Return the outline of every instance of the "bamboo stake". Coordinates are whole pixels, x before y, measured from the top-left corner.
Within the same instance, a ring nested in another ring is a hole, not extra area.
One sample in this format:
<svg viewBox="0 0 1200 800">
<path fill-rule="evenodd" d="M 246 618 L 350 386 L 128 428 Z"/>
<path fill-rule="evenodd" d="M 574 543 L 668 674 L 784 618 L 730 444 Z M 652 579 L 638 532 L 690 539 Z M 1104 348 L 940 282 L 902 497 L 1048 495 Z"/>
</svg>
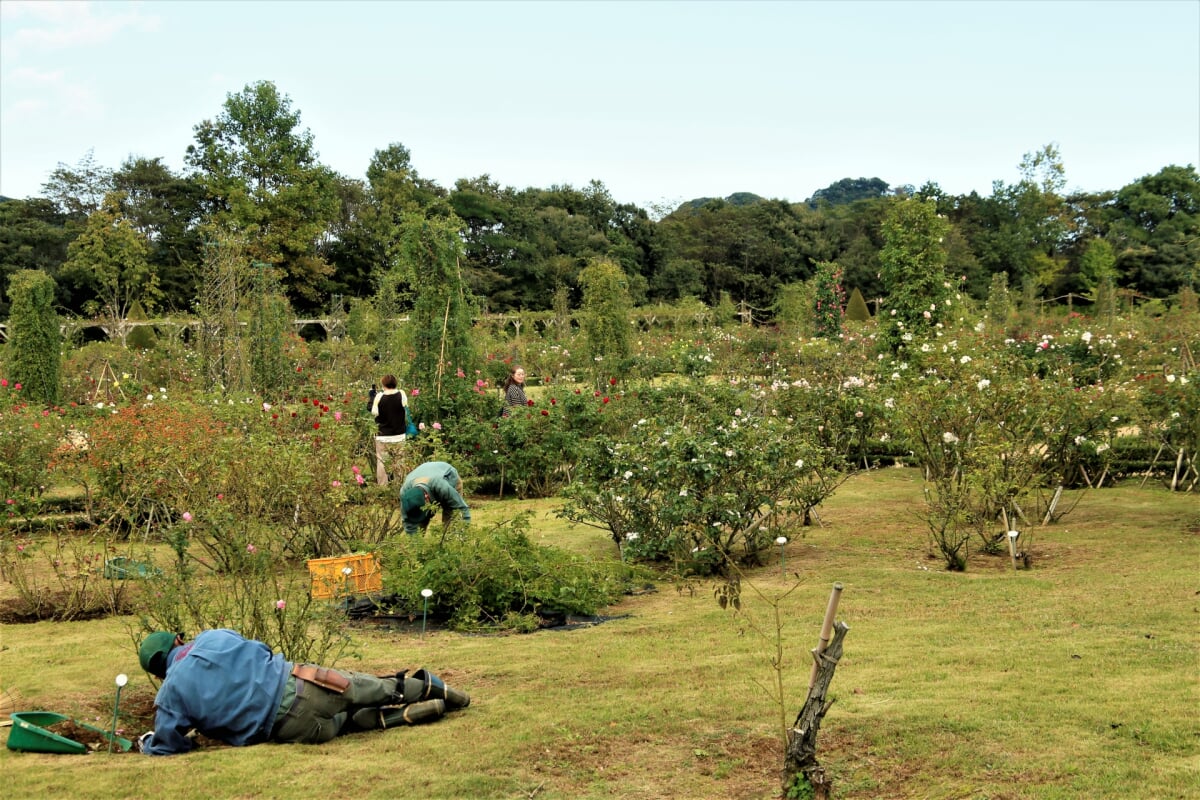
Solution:
<svg viewBox="0 0 1200 800">
<path fill-rule="evenodd" d="M 1054 511 L 1061 497 L 1063 490 L 1063 485 L 1059 484 L 1056 488 L 1055 492 L 1053 496 L 1042 524 L 1044 526 L 1048 524 L 1052 521 Z"/>
<path fill-rule="evenodd" d="M 1181 467 L 1184 455 L 1184 448 L 1180 448 L 1172 478 L 1170 487 L 1173 492 L 1175 491 L 1180 480 L 1179 471 Z"/>
<path fill-rule="evenodd" d="M 1144 475 L 1143 479 L 1139 485 L 1139 489 L 1143 487 L 1150 476 L 1155 465 L 1165 446 L 1165 443 L 1160 445 L 1158 450 L 1150 465 Z"/>
<path fill-rule="evenodd" d="M 816 681 L 819 667 L 819 656 L 828 646 L 832 634 L 836 612 L 843 586 L 842 582 L 834 582 L 819 637 L 818 645 L 811 650 L 814 660 L 808 688 L 810 692 Z"/>
<path fill-rule="evenodd" d="M 1019 535 L 1019 532 L 1015 530 L 1009 530 L 1007 533 L 1007 537 L 1011 560 L 1014 571 L 1018 570 L 1016 550 L 1016 540 Z"/>
</svg>

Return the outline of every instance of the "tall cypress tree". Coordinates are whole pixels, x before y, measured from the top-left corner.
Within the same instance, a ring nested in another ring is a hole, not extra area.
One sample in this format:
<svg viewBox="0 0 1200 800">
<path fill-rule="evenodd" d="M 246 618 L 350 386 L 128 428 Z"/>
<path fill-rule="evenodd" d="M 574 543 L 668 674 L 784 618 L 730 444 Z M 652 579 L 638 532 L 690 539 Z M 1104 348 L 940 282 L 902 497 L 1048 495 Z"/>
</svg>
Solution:
<svg viewBox="0 0 1200 800">
<path fill-rule="evenodd" d="M 24 391 L 31 397 L 49 406 L 57 404 L 60 398 L 61 354 L 62 337 L 59 318 L 54 309 L 56 285 L 54 280 L 40 270 L 20 270 L 10 277 L 8 291 L 11 307 L 8 323 L 8 368 L 10 381 L 22 384 Z"/>
</svg>

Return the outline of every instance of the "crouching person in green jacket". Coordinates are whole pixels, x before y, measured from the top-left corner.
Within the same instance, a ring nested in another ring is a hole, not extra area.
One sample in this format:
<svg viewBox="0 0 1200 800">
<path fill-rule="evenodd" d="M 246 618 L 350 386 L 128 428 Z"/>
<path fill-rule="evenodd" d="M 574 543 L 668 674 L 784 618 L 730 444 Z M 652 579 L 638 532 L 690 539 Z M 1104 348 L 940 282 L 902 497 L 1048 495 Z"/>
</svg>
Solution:
<svg viewBox="0 0 1200 800">
<path fill-rule="evenodd" d="M 434 515 L 430 507 L 436 504 L 442 508 L 442 525 L 449 525 L 456 509 L 462 512 L 463 521 L 469 523 L 471 518 L 469 507 L 462 497 L 462 481 L 456 469 L 447 462 L 431 461 L 422 464 L 409 472 L 401 487 L 400 498 L 404 529 L 407 534 L 414 534 L 427 528 Z"/>
<path fill-rule="evenodd" d="M 467 707 L 471 701 L 467 693 L 447 687 L 442 680 L 423 669 L 382 677 L 290 662 L 262 642 L 247 639 L 232 630 L 218 629 L 202 631 L 189 643 L 179 634 L 160 631 L 147 635 L 138 649 L 142 668 L 163 681 L 155 699 L 155 729 L 137 738 L 138 749 L 145 754 L 166 755 L 190 751 L 195 746 L 188 734 L 194 731 L 233 746 L 243 746 L 271 741 L 281 743 L 323 743 L 345 733 L 429 722 L 440 718 L 448 711 Z"/>
</svg>

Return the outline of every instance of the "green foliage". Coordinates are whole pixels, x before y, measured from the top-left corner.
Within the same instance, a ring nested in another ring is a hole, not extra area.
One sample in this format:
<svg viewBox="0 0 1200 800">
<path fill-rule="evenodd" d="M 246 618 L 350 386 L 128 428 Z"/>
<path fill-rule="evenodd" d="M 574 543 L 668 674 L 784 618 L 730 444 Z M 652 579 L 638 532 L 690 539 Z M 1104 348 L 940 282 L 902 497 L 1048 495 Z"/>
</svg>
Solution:
<svg viewBox="0 0 1200 800">
<path fill-rule="evenodd" d="M 8 342 L 5 348 L 7 378 L 14 386 L 19 383 L 24 387 L 25 397 L 47 406 L 54 406 L 60 400 L 61 360 L 61 344 L 60 321 L 54 310 L 55 282 L 43 272 L 32 270 L 23 270 L 12 275 L 9 280 L 8 294 L 12 304 L 7 326 Z"/>
<path fill-rule="evenodd" d="M 221 114 L 194 127 L 196 144 L 189 145 L 185 161 L 197 170 L 208 197 L 219 202 L 220 210 L 212 221 L 244 234 L 247 259 L 272 264 L 283 270 L 289 299 L 300 309 L 320 306 L 324 282 L 333 271 L 317 251 L 317 244 L 338 211 L 333 174 L 318 162 L 311 131 L 299 130 L 300 114 L 292 109 L 291 100 L 267 80 L 249 84 L 240 93 L 227 95 Z"/>
<path fill-rule="evenodd" d="M 810 283 L 798 282 L 782 286 L 777 293 L 773 311 L 776 319 L 784 330 L 795 336 L 807 335 L 811 333 L 813 316 L 810 312 L 815 305 L 814 287 Z"/>
<path fill-rule="evenodd" d="M 270 400 L 277 400 L 292 382 L 295 370 L 290 367 L 285 350 L 285 345 L 291 322 L 292 314 L 286 299 L 281 293 L 273 269 L 260 261 L 255 267 L 252 289 L 249 335 L 250 362 L 252 385 L 261 395 Z"/>
<path fill-rule="evenodd" d="M 436 397 L 441 397 L 443 383 L 458 371 L 472 375 L 478 359 L 471 334 L 472 317 L 476 312 L 475 303 L 463 279 L 459 265 L 462 249 L 458 220 L 439 218 L 429 219 L 410 214 L 405 220 L 402 243 L 405 267 L 414 291 L 414 303 L 409 326 L 411 330 L 412 359 L 407 370 L 408 384 Z"/>
<path fill-rule="evenodd" d="M 785 796 L 788 800 L 812 800 L 815 796 L 813 788 L 806 776 L 801 773 L 794 776 L 791 785 L 787 788 Z"/>
<path fill-rule="evenodd" d="M 214 628 L 233 628 L 246 637 L 262 641 L 294 662 L 329 663 L 336 660 L 350 643 L 344 632 L 345 614 L 337 606 L 311 598 L 309 581 L 288 562 L 281 539 L 259 526 L 257 521 L 214 510 L 213 515 L 187 515 L 163 534 L 173 553 L 172 561 L 147 579 L 147 591 L 137 594 L 133 610 L 143 631 L 168 630 L 192 633 Z"/>
<path fill-rule="evenodd" d="M 1009 296 L 1007 273 L 999 272 L 992 276 L 986 304 L 987 323 L 989 330 L 996 332 L 1003 332 L 1007 324 L 1011 304 Z"/>
<path fill-rule="evenodd" d="M 631 351 L 630 316 L 632 305 L 629 295 L 627 277 L 618 264 L 607 259 L 595 259 L 579 274 L 579 282 L 583 289 L 581 326 L 592 363 L 592 375 L 596 386 L 602 385 L 605 378 L 620 373 Z"/>
<path fill-rule="evenodd" d="M 813 279 L 814 285 L 814 303 L 813 310 L 815 335 L 824 338 L 835 338 L 841 335 L 845 301 L 845 291 L 841 284 L 842 272 L 839 266 L 832 262 L 823 262 L 817 265 L 817 272 Z"/>
<path fill-rule="evenodd" d="M 948 223 L 937 214 L 936 203 L 932 200 L 907 199 L 892 202 L 883 224 L 884 245 L 880 252 L 881 277 L 888 295 L 887 311 L 882 330 L 883 342 L 894 351 L 907 342 L 923 339 L 947 316 L 946 304 L 950 288 L 945 275 L 946 252 L 942 242 L 948 230 Z"/>
<path fill-rule="evenodd" d="M 124 342 L 127 331 L 124 322 L 135 302 L 152 309 L 160 296 L 157 271 L 148 259 L 150 245 L 120 208 L 125 197 L 118 192 L 106 197 L 100 208 L 89 216 L 85 229 L 69 246 L 67 262 L 63 266 L 62 276 L 90 289 L 96 294 L 92 313 L 105 319 Z"/>
<path fill-rule="evenodd" d="M 106 560 L 123 552 L 128 558 L 138 551 L 128 543 L 122 547 L 115 541 L 100 534 L 87 536 L 56 530 L 48 534 L 22 538 L 0 537 L 0 574 L 11 586 L 18 597 L 9 612 L 26 621 L 44 620 L 69 621 L 129 612 L 131 594 L 126 575 L 113 579 L 103 573 Z"/>
<path fill-rule="evenodd" d="M 52 480 L 51 456 L 60 445 L 65 429 L 63 409 L 39 409 L 29 403 L 30 399 L 22 384 L 0 377 L 0 504 L 0 530 L 31 520 L 40 510 L 42 497 Z"/>
<path fill-rule="evenodd" d="M 755 412 L 751 400 L 734 392 L 706 387 L 703 392 L 685 388 L 642 393 L 629 410 L 641 416 L 618 436 L 593 439 L 571 485 L 564 490 L 567 501 L 558 513 L 561 517 L 607 530 L 625 558 L 635 561 L 666 562 L 682 573 L 708 574 L 725 573 L 733 563 L 756 563 L 778 535 L 805 523 L 812 508 L 831 493 L 841 480 L 827 453 L 777 414 Z"/>
<path fill-rule="evenodd" d="M 432 618 L 446 621 L 447 626 L 460 631 L 496 630 L 530 631 L 539 627 L 539 617 L 562 615 L 592 615 L 616 600 L 627 588 L 626 570 L 572 556 L 560 550 L 533 544 L 528 537 L 530 515 L 523 515 L 483 530 L 474 525 L 458 526 L 446 535 L 432 530 L 422 535 L 396 536 L 383 548 L 385 591 L 397 597 L 400 606 L 393 611 L 418 616 L 426 611 L 422 590 L 431 590 L 427 611 Z"/>
</svg>

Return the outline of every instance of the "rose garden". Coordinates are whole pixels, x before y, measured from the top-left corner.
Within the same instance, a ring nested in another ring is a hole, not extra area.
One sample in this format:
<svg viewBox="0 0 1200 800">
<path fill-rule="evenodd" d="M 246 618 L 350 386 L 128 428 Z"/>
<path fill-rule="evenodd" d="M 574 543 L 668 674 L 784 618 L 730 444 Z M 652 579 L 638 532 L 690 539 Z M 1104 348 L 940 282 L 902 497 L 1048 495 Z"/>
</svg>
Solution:
<svg viewBox="0 0 1200 800">
<path fill-rule="evenodd" d="M 390 732 L 387 744 L 339 741 L 301 753 L 318 765 L 311 776 L 288 776 L 288 794 L 324 790 L 320 773 L 369 797 L 380 746 L 392 753 L 378 796 L 406 783 L 421 797 L 777 797 L 789 720 L 802 702 L 824 596 L 833 580 L 847 586 L 839 615 L 851 626 L 819 752 L 839 797 L 1066 797 L 1185 796 L 1195 775 L 1197 485 L 1200 480 L 1200 384 L 1194 373 L 1200 318 L 1190 291 L 1162 313 L 1081 314 L 997 296 L 977 304 L 948 283 L 905 317 L 851 322 L 814 315 L 765 327 L 739 324 L 701 306 L 635 308 L 619 303 L 620 271 L 598 263 L 578 312 L 471 317 L 442 293 L 396 322 L 376 301 L 329 320 L 329 336 L 299 337 L 269 284 L 251 284 L 237 326 L 220 327 L 218 315 L 136 328 L 126 344 L 71 340 L 69 323 L 23 321 L 16 293 L 8 349 L 35 330 L 69 333 L 30 362 L 10 353 L 0 374 L 0 595 L 4 626 L 1 684 L 20 704 L 99 720 L 112 710 L 112 674 L 137 671 L 133 643 L 147 631 L 231 627 L 298 660 L 378 665 L 398 659 L 448 672 L 478 699 L 465 717 L 436 730 Z M 382 370 L 399 373 L 421 433 L 405 446 L 398 467 L 448 460 L 463 474 L 474 522 L 403 535 L 395 489 L 375 486 L 367 390 Z M 81 765 L 50 756 L 0 755 L 19 792 L 132 797 L 215 767 L 222 796 L 271 793 L 261 773 L 279 750 L 211 748 L 165 765 Z M 313 598 L 306 560 L 368 551 L 380 557 L 383 589 L 366 614 L 355 614 L 349 589 L 333 601 Z M 496 386 L 514 363 L 529 373 L 529 406 L 501 420 Z M 136 674 L 121 729 L 143 726 L 153 681 Z M 1041 724 L 1036 710 L 1054 696 L 1071 711 Z M 1083 637 L 1061 663 L 1048 637 Z"/>
</svg>

